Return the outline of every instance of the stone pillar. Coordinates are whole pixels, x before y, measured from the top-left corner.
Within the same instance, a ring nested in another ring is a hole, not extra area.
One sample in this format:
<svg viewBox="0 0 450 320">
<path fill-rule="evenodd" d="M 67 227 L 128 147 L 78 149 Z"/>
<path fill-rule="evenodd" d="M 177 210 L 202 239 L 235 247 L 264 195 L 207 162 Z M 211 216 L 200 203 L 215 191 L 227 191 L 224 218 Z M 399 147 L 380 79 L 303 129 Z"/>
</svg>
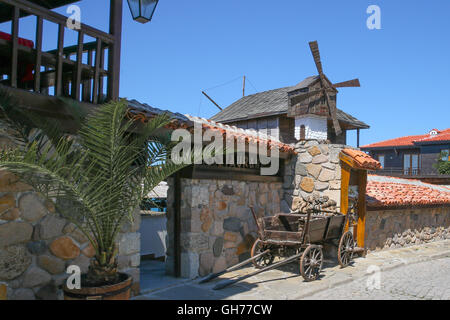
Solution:
<svg viewBox="0 0 450 320">
<path fill-rule="evenodd" d="M 340 151 L 345 148 L 353 148 L 348 146 L 336 144 L 330 144 L 322 140 L 299 141 L 296 145 L 297 156 L 292 158 L 285 168 L 283 190 L 284 188 L 284 198 L 281 204 L 282 210 L 286 212 L 298 210 L 305 201 L 307 197 L 315 193 L 326 196 L 337 202 L 337 210 L 339 210 L 340 204 L 341 174 L 341 169 L 339 157 Z"/>
</svg>

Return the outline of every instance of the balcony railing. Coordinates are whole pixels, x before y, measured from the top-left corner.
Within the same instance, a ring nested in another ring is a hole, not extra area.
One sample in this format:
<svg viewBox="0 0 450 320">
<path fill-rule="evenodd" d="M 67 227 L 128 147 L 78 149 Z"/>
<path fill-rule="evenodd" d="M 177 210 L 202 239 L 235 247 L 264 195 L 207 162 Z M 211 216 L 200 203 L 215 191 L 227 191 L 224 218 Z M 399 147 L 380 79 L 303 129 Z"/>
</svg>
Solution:
<svg viewBox="0 0 450 320">
<path fill-rule="evenodd" d="M 120 37 L 96 29 L 84 24 L 80 24 L 80 29 L 74 30 L 77 34 L 77 44 L 69 47 L 64 47 L 64 40 L 67 22 L 67 17 L 25 0 L 0 0 L 0 5 L 8 4 L 11 8 L 11 36 L 9 40 L 0 39 L 0 83 L 13 88 L 20 88 L 48 95 L 71 97 L 76 100 L 97 104 L 104 100 L 118 99 L 118 82 L 120 63 Z M 33 46 L 19 39 L 19 24 L 21 15 L 30 15 L 36 17 L 36 34 Z M 43 29 L 44 20 L 58 25 L 57 46 L 55 50 L 44 52 L 42 48 L 44 34 Z M 121 16 L 122 5 L 121 1 L 111 1 L 112 16 L 119 11 Z M 85 35 L 94 38 L 93 42 L 84 43 Z M 32 68 L 32 76 L 23 77 L 23 72 L 27 69 L 30 73 Z M 105 69 L 105 55 L 108 51 L 108 67 Z M 120 34 L 120 29 L 114 25 L 115 30 Z M 116 22 L 121 29 L 121 20 Z M 83 63 L 83 55 L 88 57 Z"/>
<path fill-rule="evenodd" d="M 414 168 L 408 168 L 392 167 L 388 167 L 380 170 L 375 171 L 371 172 L 371 173 L 379 175 L 394 176 L 401 176 L 405 177 L 414 176 L 419 176 L 423 177 L 430 176 L 437 176 L 438 174 L 437 172 L 432 169 Z"/>
</svg>

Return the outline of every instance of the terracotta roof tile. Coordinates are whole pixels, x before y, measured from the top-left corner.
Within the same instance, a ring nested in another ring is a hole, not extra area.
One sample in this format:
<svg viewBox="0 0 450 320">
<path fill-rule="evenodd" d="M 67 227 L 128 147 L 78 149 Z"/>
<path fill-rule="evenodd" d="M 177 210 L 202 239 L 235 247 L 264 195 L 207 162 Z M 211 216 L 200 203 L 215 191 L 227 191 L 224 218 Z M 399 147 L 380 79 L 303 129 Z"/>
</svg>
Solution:
<svg viewBox="0 0 450 320">
<path fill-rule="evenodd" d="M 430 135 L 429 133 L 421 135 L 417 135 L 401 137 L 383 141 L 370 144 L 361 147 L 362 149 L 367 148 L 391 147 L 402 146 L 414 146 L 416 143 L 436 141 L 443 141 L 450 140 L 450 128 L 441 131 L 433 129 L 439 133 L 436 135 Z"/>
<path fill-rule="evenodd" d="M 294 146 L 280 142 L 277 138 L 269 135 L 263 134 L 255 130 L 249 129 L 244 129 L 224 124 L 203 118 L 187 115 L 185 115 L 189 120 L 195 123 L 200 123 L 204 129 L 217 130 L 221 132 L 223 136 L 231 136 L 237 139 L 244 139 L 246 143 L 251 142 L 258 142 L 267 143 L 270 149 L 277 147 L 280 152 L 292 153 L 296 153 Z"/>
<path fill-rule="evenodd" d="M 358 165 L 361 169 L 377 170 L 381 168 L 381 164 L 370 156 L 362 151 L 354 149 L 343 149 L 342 152 L 347 155 L 351 157 Z"/>
<path fill-rule="evenodd" d="M 450 205 L 450 188 L 424 183 L 418 180 L 413 180 L 390 177 L 369 175 L 366 191 L 366 196 L 367 206 L 372 208 L 395 207 L 401 207 L 439 205 Z"/>
</svg>

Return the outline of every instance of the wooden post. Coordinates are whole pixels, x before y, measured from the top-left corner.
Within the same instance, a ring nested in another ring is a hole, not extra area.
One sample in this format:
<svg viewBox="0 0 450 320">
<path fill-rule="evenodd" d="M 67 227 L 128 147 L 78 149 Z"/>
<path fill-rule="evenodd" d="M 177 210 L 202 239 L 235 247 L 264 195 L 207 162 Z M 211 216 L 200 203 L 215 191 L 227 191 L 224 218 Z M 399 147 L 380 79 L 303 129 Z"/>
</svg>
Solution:
<svg viewBox="0 0 450 320">
<path fill-rule="evenodd" d="M 59 24 L 58 35 L 57 57 L 56 71 L 55 86 L 55 96 L 61 96 L 63 88 L 63 56 L 64 38 L 65 26 L 61 24 Z"/>
<path fill-rule="evenodd" d="M 358 220 L 356 228 L 356 238 L 358 247 L 364 248 L 365 232 L 365 227 L 366 205 L 366 198 L 365 200 L 367 181 L 367 170 L 358 170 Z"/>
<path fill-rule="evenodd" d="M 245 97 L 245 87 L 246 77 L 244 74 L 243 79 L 243 97 Z"/>
<path fill-rule="evenodd" d="M 93 84 L 92 103 L 97 104 L 98 102 L 100 83 L 101 80 L 99 76 L 101 62 L 102 50 L 102 43 L 101 39 L 98 38 L 96 44 L 95 60 L 94 65 L 94 75 Z"/>
<path fill-rule="evenodd" d="M 36 92 L 40 92 L 40 83 L 41 75 L 40 77 L 41 67 L 42 46 L 43 28 L 43 18 L 40 16 L 37 17 L 36 32 L 36 55 L 35 59 L 34 78 L 34 91 Z"/>
<path fill-rule="evenodd" d="M 340 212 L 345 215 L 346 215 L 348 210 L 348 199 L 349 187 L 351 168 L 350 166 L 343 162 L 341 162 L 342 166 L 341 167 L 341 191 Z M 347 231 L 349 226 L 345 226 L 345 231 Z"/>
<path fill-rule="evenodd" d="M 357 132 L 357 148 L 359 148 L 360 144 L 360 130 L 358 127 Z"/>
<path fill-rule="evenodd" d="M 122 22 L 123 0 L 111 0 L 110 5 L 110 34 L 114 36 L 114 43 L 109 47 L 108 52 L 108 86 L 107 93 L 108 99 L 114 100 L 118 100 L 119 96 L 120 68 L 120 63 L 122 28 Z"/>
<path fill-rule="evenodd" d="M 80 100 L 80 87 L 82 71 L 83 46 L 84 39 L 84 35 L 82 31 L 78 31 L 78 39 L 76 57 L 76 66 L 74 74 L 73 72 L 72 83 L 72 98 L 76 100 Z"/>
<path fill-rule="evenodd" d="M 16 88 L 18 83 L 18 44 L 19 24 L 19 20 L 20 10 L 16 5 L 13 10 L 12 24 L 11 29 L 12 44 L 11 61 L 11 70 L 10 83 L 11 87 Z"/>
</svg>

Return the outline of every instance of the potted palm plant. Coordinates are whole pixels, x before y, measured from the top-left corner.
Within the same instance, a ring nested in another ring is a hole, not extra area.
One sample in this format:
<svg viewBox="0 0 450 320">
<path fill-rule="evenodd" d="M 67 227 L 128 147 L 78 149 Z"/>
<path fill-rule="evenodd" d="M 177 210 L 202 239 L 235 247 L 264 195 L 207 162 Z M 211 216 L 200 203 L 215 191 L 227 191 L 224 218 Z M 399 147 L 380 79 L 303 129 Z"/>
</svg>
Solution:
<svg viewBox="0 0 450 320">
<path fill-rule="evenodd" d="M 117 265 L 117 236 L 123 224 L 132 217 L 132 212 L 137 208 L 144 197 L 158 184 L 184 166 L 170 161 L 170 152 L 172 145 L 168 134 L 162 129 L 170 122 L 170 117 L 164 114 L 155 117 L 146 123 L 137 126 L 134 120 L 127 119 L 127 101 L 112 102 L 103 105 L 86 116 L 75 114 L 74 118 L 78 119 L 79 129 L 76 136 L 64 133 L 55 121 L 19 111 L 6 95 L 2 93 L 0 101 L 1 122 L 3 127 L 7 127 L 8 135 L 14 138 L 16 144 L 0 150 L 0 169 L 12 172 L 54 204 L 56 209 L 60 214 L 79 228 L 89 240 L 96 252 L 91 262 L 88 273 L 81 277 L 81 289 L 71 289 L 64 287 L 65 299 L 83 299 L 95 297 L 107 299 L 129 299 L 132 279 L 129 275 L 118 272 Z"/>
</svg>

